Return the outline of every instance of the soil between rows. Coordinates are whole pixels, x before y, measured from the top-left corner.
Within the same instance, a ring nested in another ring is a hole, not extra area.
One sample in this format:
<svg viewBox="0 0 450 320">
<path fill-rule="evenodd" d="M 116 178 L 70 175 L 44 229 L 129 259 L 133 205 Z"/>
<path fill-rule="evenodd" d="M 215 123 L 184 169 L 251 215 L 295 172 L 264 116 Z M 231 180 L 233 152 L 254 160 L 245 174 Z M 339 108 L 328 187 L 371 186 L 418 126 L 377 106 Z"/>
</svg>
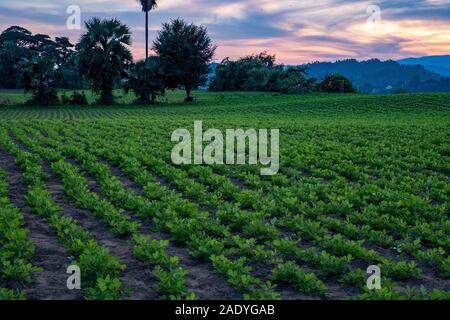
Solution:
<svg viewBox="0 0 450 320">
<path fill-rule="evenodd" d="M 143 193 L 142 188 L 137 183 L 133 181 L 124 174 L 121 168 L 118 167 L 110 161 L 105 159 L 100 159 L 101 162 L 108 166 L 114 176 L 120 179 L 125 188 L 135 193 L 140 195 Z M 281 284 L 277 286 L 277 290 L 281 295 L 283 300 L 308 300 L 315 299 L 314 297 L 301 293 L 292 288 L 292 286 Z M 197 268 L 200 264 L 189 256 L 188 250 L 184 248 L 171 246 L 172 247 L 167 250 L 176 253 L 186 259 L 187 262 L 191 261 L 193 262 L 185 267 L 192 268 Z M 267 281 L 271 273 L 271 268 L 266 264 L 258 264 L 258 268 L 254 269 L 253 275 L 265 281 Z M 160 183 L 162 185 L 172 189 L 169 183 L 157 176 L 157 179 Z M 212 267 L 207 263 L 200 263 L 206 265 L 205 267 L 213 272 Z M 164 235 L 158 234 L 154 237 L 161 237 L 161 239 L 167 239 L 168 237 Z M 339 295 L 345 296 L 346 294 L 341 291 Z M 232 288 L 227 282 L 225 286 Z M 227 287 L 221 286 L 219 287 L 223 290 Z M 224 299 L 222 295 L 217 299 Z M 231 298 L 236 299 L 236 296 Z"/>
<path fill-rule="evenodd" d="M 101 245 L 107 247 L 111 255 L 120 258 L 120 263 L 125 264 L 126 268 L 121 275 L 121 281 L 124 289 L 131 289 L 131 294 L 125 298 L 133 300 L 152 300 L 157 298 L 157 294 L 152 288 L 156 281 L 155 277 L 152 275 L 151 268 L 134 258 L 132 251 L 133 245 L 125 239 L 121 239 L 114 234 L 105 223 L 95 218 L 93 213 L 88 210 L 78 208 L 76 204 L 69 201 L 65 195 L 61 180 L 53 171 L 47 162 L 42 162 L 43 170 L 48 174 L 47 187 L 51 192 L 53 201 L 61 207 L 66 215 L 71 217 L 90 233 L 93 238 Z"/>
<path fill-rule="evenodd" d="M 189 291 L 195 292 L 200 299 L 205 300 L 233 300 L 242 299 L 242 294 L 238 292 L 222 277 L 215 273 L 213 269 L 209 263 L 201 261 L 190 256 L 188 249 L 184 247 L 173 245 L 171 242 L 166 249 L 170 255 L 179 257 L 180 261 L 180 266 L 184 268 L 187 272 L 186 281 L 186 285 Z M 146 219 L 142 219 L 125 209 L 125 213 L 129 215 L 133 220 L 139 222 L 142 226 L 140 232 L 145 235 L 157 240 L 169 240 L 169 236 L 159 232 L 152 231 L 152 222 Z M 111 173 L 119 179 L 127 190 L 132 192 L 137 195 L 142 195 L 143 191 L 139 186 L 125 176 L 120 169 L 111 165 L 110 162 L 101 162 L 109 166 Z M 108 198 L 102 195 L 102 191 L 97 182 L 93 177 L 82 170 L 88 182 L 90 191 L 95 192 L 102 198 L 109 200 Z M 79 163 L 73 159 L 65 159 L 74 166 L 80 167 Z"/>
<path fill-rule="evenodd" d="M 108 166 L 114 176 L 120 179 L 125 188 L 132 191 L 136 194 L 142 194 L 143 192 L 141 187 L 137 183 L 133 181 L 124 174 L 121 168 L 120 168 L 110 161 L 106 159 L 100 159 L 101 162 Z M 329 289 L 329 297 L 333 299 L 343 299 L 350 295 L 360 294 L 360 290 L 347 285 L 341 284 L 334 279 L 326 282 Z M 282 284 L 278 284 L 276 290 L 281 296 L 283 300 L 314 300 L 318 298 L 296 291 L 291 285 Z M 252 265 L 253 270 L 252 275 L 264 281 L 269 281 L 273 266 L 271 266 L 265 263 L 257 263 Z M 169 183 L 160 177 L 156 177 L 157 181 L 163 186 L 165 186 L 171 190 L 175 190 Z M 318 271 L 303 265 L 301 267 L 309 272 L 313 272 Z"/>
<path fill-rule="evenodd" d="M 41 165 L 48 176 L 47 187 L 52 193 L 54 201 L 70 216 L 80 223 L 99 243 L 109 248 L 111 255 L 120 257 L 120 262 L 126 264 L 127 268 L 124 272 L 121 280 L 124 287 L 133 289 L 132 294 L 128 298 L 133 300 L 148 299 L 156 299 L 157 295 L 152 289 L 149 295 L 149 289 L 155 283 L 156 279 L 151 272 L 151 268 L 136 260 L 132 254 L 132 244 L 124 239 L 120 239 L 110 231 L 108 226 L 100 220 L 96 220 L 92 213 L 88 210 L 79 209 L 76 205 L 68 201 L 65 195 L 61 179 L 53 170 L 47 161 L 41 161 Z M 199 261 L 190 256 L 187 248 L 170 245 L 166 248 L 168 253 L 180 257 L 180 266 L 187 270 L 186 285 L 188 290 L 196 293 L 199 299 L 210 300 L 233 300 L 242 299 L 242 294 L 236 292 L 230 284 L 222 277 L 214 272 L 209 263 Z M 128 212 L 133 219 L 143 225 L 141 233 L 157 240 L 168 239 L 167 235 L 150 231 L 151 227 L 148 220 L 143 220 Z M 109 200 L 103 196 L 96 180 L 89 175 L 85 175 L 90 192 L 95 192 L 102 198 Z M 13 137 L 14 142 L 27 152 L 27 147 Z M 79 163 L 72 159 L 65 160 L 80 168 Z M 151 281 L 152 284 L 144 284 Z"/>
<path fill-rule="evenodd" d="M 101 245 L 107 247 L 111 255 L 119 258 L 121 263 L 126 264 L 126 269 L 122 272 L 121 277 L 122 287 L 131 292 L 123 298 L 135 300 L 153 300 L 157 298 L 156 292 L 151 288 L 156 282 L 155 277 L 151 274 L 151 269 L 135 259 L 132 253 L 132 246 L 127 240 L 118 238 L 109 229 L 102 221 L 96 219 L 90 211 L 79 209 L 76 204 L 69 201 L 65 196 L 61 179 L 56 174 L 47 162 L 42 160 L 40 163 L 44 171 L 47 175 L 46 186 L 52 195 L 52 200 L 61 207 L 65 215 L 71 217 L 85 229 L 90 232 L 91 236 L 95 240 Z M 31 152 L 26 146 L 12 136 L 13 141 L 24 151 Z M 66 287 L 67 276 L 64 268 L 64 287 Z M 56 298 L 51 297 L 48 299 L 58 299 L 56 295 Z"/>
<path fill-rule="evenodd" d="M 0 146 L 0 160 L 1 166 L 6 170 L 9 187 L 9 196 L 12 204 L 19 208 L 25 219 L 25 227 L 29 229 L 28 237 L 33 243 L 35 247 L 35 253 L 32 260 L 32 264 L 43 269 L 42 271 L 34 273 L 34 281 L 31 283 L 20 284 L 16 282 L 6 282 L 6 287 L 11 287 L 15 289 L 24 289 L 27 293 L 27 298 L 31 300 L 67 300 L 82 299 L 81 293 L 76 290 L 69 290 L 67 287 L 67 277 L 66 270 L 70 263 L 67 252 L 63 246 L 58 243 L 58 239 L 56 233 L 49 228 L 48 224 L 35 213 L 32 212 L 26 202 L 27 186 L 21 181 L 23 173 L 15 163 L 15 158 L 9 154 Z"/>
</svg>

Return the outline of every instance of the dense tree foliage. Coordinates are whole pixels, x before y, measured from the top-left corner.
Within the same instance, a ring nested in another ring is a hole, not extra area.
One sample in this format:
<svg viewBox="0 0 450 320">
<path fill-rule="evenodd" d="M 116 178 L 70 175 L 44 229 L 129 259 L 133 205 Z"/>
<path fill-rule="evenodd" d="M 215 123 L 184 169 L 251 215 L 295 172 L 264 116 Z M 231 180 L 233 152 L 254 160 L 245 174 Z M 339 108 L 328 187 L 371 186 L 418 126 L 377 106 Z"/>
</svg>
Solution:
<svg viewBox="0 0 450 320">
<path fill-rule="evenodd" d="M 426 81 L 420 82 L 415 82 L 413 81 L 408 84 L 408 91 L 413 92 L 449 92 L 450 90 L 450 77 L 446 77 L 446 78 L 435 79 L 431 79 Z"/>
<path fill-rule="evenodd" d="M 35 56 L 28 60 L 23 60 L 21 65 L 23 69 L 23 78 L 22 80 L 24 88 L 27 92 L 32 92 L 33 98 L 27 102 L 30 105 L 47 106 L 59 104 L 59 100 L 57 94 L 57 73 L 55 69 L 54 63 L 49 57 L 43 56 L 41 57 Z"/>
<path fill-rule="evenodd" d="M 70 55 L 60 67 L 58 67 L 59 77 L 59 88 L 66 89 L 83 89 L 88 87 L 88 83 L 83 79 L 80 71 L 79 60 L 79 52 L 75 52 Z"/>
<path fill-rule="evenodd" d="M 75 105 L 79 106 L 84 105 L 88 105 L 88 101 L 86 96 L 83 91 L 82 93 L 75 91 L 71 94 L 73 95 L 68 96 L 65 91 L 61 97 L 61 103 L 67 105 Z"/>
<path fill-rule="evenodd" d="M 352 93 L 356 92 L 356 90 L 353 86 L 350 80 L 344 76 L 340 74 L 327 74 L 320 83 L 319 86 L 321 91 L 323 91 L 331 93 Z"/>
<path fill-rule="evenodd" d="M 209 71 L 209 65 L 214 55 L 216 47 L 212 42 L 205 27 L 189 24 L 179 18 L 168 23 L 163 23 L 163 28 L 158 34 L 157 38 L 154 42 L 154 50 L 158 54 L 160 63 L 165 76 L 165 81 L 168 88 L 175 89 L 181 86 L 186 90 L 187 97 L 185 101 L 192 101 L 191 91 L 199 86 L 205 85 Z"/>
<path fill-rule="evenodd" d="M 215 68 L 215 76 L 210 85 L 210 89 L 214 91 L 234 91 L 243 90 L 249 80 L 251 71 L 255 69 L 267 69 L 272 68 L 275 62 L 275 56 L 268 55 L 267 53 L 262 53 L 258 55 L 247 56 L 236 61 L 229 60 L 231 59 L 226 58 Z"/>
<path fill-rule="evenodd" d="M 21 75 L 20 64 L 22 60 L 31 58 L 32 54 L 32 48 L 34 43 L 32 33 L 21 27 L 13 26 L 0 33 L 0 88 L 13 89 L 21 87 Z"/>
<path fill-rule="evenodd" d="M 22 88 L 22 82 L 21 63 L 25 60 L 29 60 L 33 57 L 38 57 L 45 56 L 52 60 L 55 66 L 59 71 L 58 86 L 62 88 L 78 88 L 82 86 L 81 78 L 78 70 L 77 63 L 76 54 L 73 49 L 74 45 L 70 43 L 69 39 L 65 37 L 58 37 L 53 40 L 48 35 L 38 34 L 34 35 L 26 29 L 18 26 L 13 26 L 0 33 L 0 88 L 13 89 Z"/>
<path fill-rule="evenodd" d="M 39 38 L 43 38 L 37 35 L 33 36 L 31 32 L 23 27 L 17 26 L 12 26 L 4 30 L 0 35 L 0 43 L 2 44 L 6 42 L 11 42 L 17 45 L 22 48 L 27 48 L 36 51 L 37 47 L 39 47 L 37 44 Z"/>
<path fill-rule="evenodd" d="M 113 103 L 113 89 L 115 81 L 121 78 L 132 61 L 132 55 L 128 48 L 131 43 L 131 36 L 129 28 L 116 19 L 108 20 L 102 20 L 94 18 L 86 23 L 87 32 L 83 34 L 80 41 L 77 46 L 79 53 L 80 67 L 81 73 L 87 77 L 91 82 L 92 89 L 100 95 L 99 104 L 109 104 Z"/>
<path fill-rule="evenodd" d="M 215 69 L 215 75 L 210 84 L 210 90 L 215 91 L 262 91 L 288 93 L 295 93 L 311 91 L 314 87 L 315 79 L 307 79 L 307 69 L 303 67 L 287 67 L 275 64 L 275 56 L 270 55 L 265 52 L 259 54 L 247 56 L 236 61 L 233 61 L 228 58 L 224 59 Z"/>
<path fill-rule="evenodd" d="M 161 68 L 157 57 L 151 57 L 145 61 L 139 61 L 131 66 L 128 72 L 126 81 L 124 86 L 125 92 L 133 91 L 137 97 L 136 104 L 147 104 L 154 103 L 157 96 L 164 95 L 165 91 L 164 75 Z"/>
<path fill-rule="evenodd" d="M 19 67 L 19 63 L 26 58 L 30 58 L 29 51 L 28 49 L 22 48 L 12 42 L 8 41 L 0 44 L 0 88 L 13 89 L 19 88 L 21 85 L 21 72 Z"/>
</svg>

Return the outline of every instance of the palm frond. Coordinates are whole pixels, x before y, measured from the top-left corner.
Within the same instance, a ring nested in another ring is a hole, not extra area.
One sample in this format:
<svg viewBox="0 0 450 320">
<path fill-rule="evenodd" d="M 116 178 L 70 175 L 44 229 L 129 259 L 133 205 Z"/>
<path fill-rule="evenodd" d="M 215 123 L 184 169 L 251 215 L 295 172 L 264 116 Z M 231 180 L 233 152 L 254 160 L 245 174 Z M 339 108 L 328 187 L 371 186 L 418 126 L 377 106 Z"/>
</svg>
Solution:
<svg viewBox="0 0 450 320">
<path fill-rule="evenodd" d="M 142 11 L 147 12 L 152 10 L 156 8 L 157 6 L 157 1 L 155 0 L 136 0 L 141 4 L 142 8 Z"/>
</svg>

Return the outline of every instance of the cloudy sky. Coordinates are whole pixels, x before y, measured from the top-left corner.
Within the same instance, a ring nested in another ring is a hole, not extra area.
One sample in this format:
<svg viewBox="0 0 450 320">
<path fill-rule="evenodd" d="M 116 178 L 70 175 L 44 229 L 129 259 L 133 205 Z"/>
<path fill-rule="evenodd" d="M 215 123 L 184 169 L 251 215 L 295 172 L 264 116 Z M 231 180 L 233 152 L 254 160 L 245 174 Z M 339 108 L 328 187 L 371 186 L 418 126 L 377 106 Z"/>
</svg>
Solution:
<svg viewBox="0 0 450 320">
<path fill-rule="evenodd" d="M 212 38 L 219 46 L 216 56 L 216 61 L 228 56 L 235 58 L 248 54 L 260 52 L 265 50 L 276 55 L 279 62 L 288 63 L 301 63 L 316 60 L 333 60 L 345 58 L 367 59 L 377 57 L 383 59 L 394 59 L 416 56 L 450 54 L 450 0 L 375 0 L 371 1 L 359 0 L 160 0 L 158 9 L 150 13 L 150 37 L 154 38 L 162 22 L 181 17 L 188 21 L 207 26 Z M 81 9 L 81 19 L 86 20 L 94 16 L 105 18 L 117 17 L 130 26 L 133 32 L 133 42 L 132 49 L 136 58 L 142 58 L 144 54 L 144 16 L 136 0 L 36 0 L 32 1 L 12 0 L 0 0 L 0 29 L 2 30 L 12 25 L 21 25 L 36 33 L 44 33 L 53 36 L 69 36 L 72 41 L 76 42 L 83 30 L 69 30 L 65 25 L 69 16 L 66 12 L 69 5 L 78 5 Z"/>
</svg>

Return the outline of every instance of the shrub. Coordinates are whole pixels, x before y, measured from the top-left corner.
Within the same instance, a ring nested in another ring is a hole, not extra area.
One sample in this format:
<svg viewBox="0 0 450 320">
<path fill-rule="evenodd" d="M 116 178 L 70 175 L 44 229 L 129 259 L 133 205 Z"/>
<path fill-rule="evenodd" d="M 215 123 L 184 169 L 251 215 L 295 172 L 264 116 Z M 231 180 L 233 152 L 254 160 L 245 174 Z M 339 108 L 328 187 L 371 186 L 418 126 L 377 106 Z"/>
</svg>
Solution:
<svg viewBox="0 0 450 320">
<path fill-rule="evenodd" d="M 242 58 L 236 61 L 232 61 L 228 58 L 224 59 L 216 68 L 216 75 L 212 80 L 210 86 L 210 91 L 260 91 L 284 93 L 297 93 L 313 91 L 316 80 L 313 78 L 307 78 L 307 69 L 303 67 L 287 67 L 275 64 L 275 57 L 264 52 L 257 55 L 253 55 Z"/>
<path fill-rule="evenodd" d="M 34 58 L 24 60 L 21 65 L 23 70 L 22 81 L 24 88 L 26 92 L 32 92 L 33 96 L 32 99 L 26 102 L 27 105 L 48 106 L 58 105 L 60 102 L 56 92 L 57 74 L 55 68 L 55 64 L 47 57 L 32 57 Z"/>
<path fill-rule="evenodd" d="M 10 289 L 2 288 L 0 288 L 0 301 L 3 300 L 26 300 L 26 295 L 25 291 L 14 291 Z"/>
<path fill-rule="evenodd" d="M 159 59 L 156 57 L 152 57 L 144 61 L 140 61 L 132 65 L 128 72 L 126 81 L 124 87 L 125 92 L 133 91 L 137 97 L 136 104 L 147 104 L 154 103 L 157 96 L 165 94 L 165 86 L 163 74 L 159 64 Z"/>
<path fill-rule="evenodd" d="M 321 91 L 332 93 L 354 93 L 357 91 L 356 90 L 350 80 L 344 76 L 340 74 L 327 74 L 319 85 Z"/>
<path fill-rule="evenodd" d="M 86 300 L 117 300 L 120 298 L 121 290 L 121 283 L 119 278 L 111 278 L 109 275 L 105 278 L 98 278 L 96 285 L 92 287 L 87 289 L 85 295 Z"/>
<path fill-rule="evenodd" d="M 86 96 L 84 92 L 80 93 L 76 91 L 75 90 L 69 98 L 65 93 L 64 93 L 61 98 L 61 103 L 67 105 L 88 105 L 88 101 Z"/>
</svg>

